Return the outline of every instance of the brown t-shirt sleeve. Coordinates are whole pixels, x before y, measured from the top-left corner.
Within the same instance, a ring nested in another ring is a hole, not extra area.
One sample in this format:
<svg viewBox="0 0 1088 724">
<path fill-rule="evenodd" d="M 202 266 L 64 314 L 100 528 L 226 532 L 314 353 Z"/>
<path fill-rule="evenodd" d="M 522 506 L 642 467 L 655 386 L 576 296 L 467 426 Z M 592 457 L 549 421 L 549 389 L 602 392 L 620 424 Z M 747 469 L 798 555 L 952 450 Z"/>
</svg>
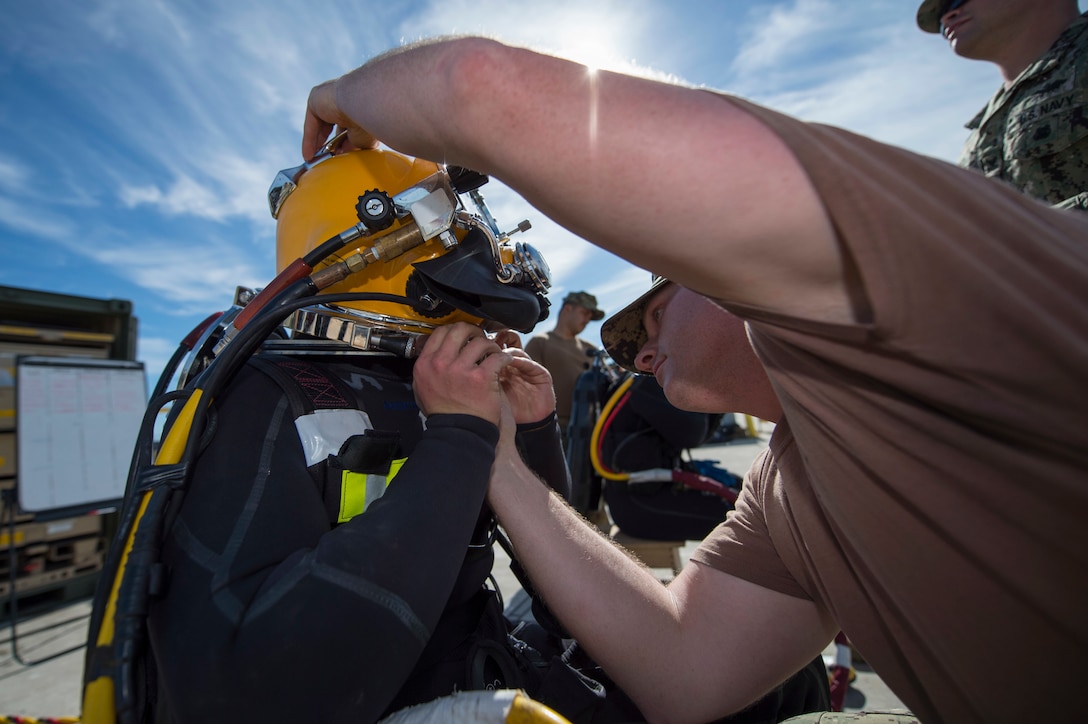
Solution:
<svg viewBox="0 0 1088 724">
<path fill-rule="evenodd" d="M 766 512 L 769 503 L 775 505 L 767 498 L 775 494 L 778 469 L 772 451 L 768 448 L 755 460 L 747 474 L 734 511 L 728 514 L 726 521 L 716 527 L 691 556 L 691 561 L 711 567 L 768 589 L 799 598 L 810 598 L 790 573 L 776 550 L 767 523 Z"/>
<path fill-rule="evenodd" d="M 544 344 L 543 339 L 538 336 L 534 336 L 525 345 L 525 351 L 533 360 L 542 365 L 546 366 L 544 360 Z"/>
</svg>

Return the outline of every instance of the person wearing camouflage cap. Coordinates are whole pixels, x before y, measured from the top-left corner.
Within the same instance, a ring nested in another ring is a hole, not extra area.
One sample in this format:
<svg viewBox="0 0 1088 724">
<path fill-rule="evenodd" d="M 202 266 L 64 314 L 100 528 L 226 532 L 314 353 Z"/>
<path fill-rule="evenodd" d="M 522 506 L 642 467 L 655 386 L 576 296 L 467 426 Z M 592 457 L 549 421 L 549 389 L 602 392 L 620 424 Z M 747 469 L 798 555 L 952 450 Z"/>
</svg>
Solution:
<svg viewBox="0 0 1088 724">
<path fill-rule="evenodd" d="M 1004 82 L 984 108 L 966 125 L 970 132 L 958 163 L 1006 181 L 1030 195 L 1062 208 L 1088 209 L 1088 67 L 1088 18 L 1079 14 L 1077 0 L 1017 0 L 1000 3 L 989 0 L 927 0 L 918 7 L 917 24 L 923 31 L 944 36 L 957 56 L 996 63 Z"/>
<path fill-rule="evenodd" d="M 744 321 L 707 298 L 655 274 L 649 290 L 608 319 L 601 328 L 601 338 L 607 352 L 618 365 L 637 374 L 653 375 L 665 390 L 670 402 L 681 409 L 711 412 L 715 410 L 737 410 L 775 423 L 782 416 L 782 409 L 767 376 L 749 341 Z M 668 346 L 668 354 L 663 356 L 659 350 Z M 662 321 L 667 312 L 669 325 Z M 663 336 L 668 342 L 659 342 Z"/>
<path fill-rule="evenodd" d="M 634 364 L 634 357 L 646 342 L 646 333 L 642 323 L 642 317 L 646 304 L 670 282 L 664 276 L 653 274 L 651 280 L 651 286 L 647 291 L 610 318 L 602 325 L 601 332 L 602 342 L 606 350 L 615 362 L 629 371 L 638 372 Z"/>
<path fill-rule="evenodd" d="M 1053 210 L 1009 186 L 968 170 L 825 124 L 809 123 L 730 94 L 601 70 L 485 37 L 425 40 L 380 56 L 311 90 L 303 134 L 304 156 L 344 126 L 353 145 L 385 145 L 489 174 L 583 239 L 670 280 L 643 310 L 646 343 L 632 356 L 640 371 L 655 374 L 672 404 L 700 411 L 731 409 L 773 419 L 756 408 L 755 389 L 782 410 L 767 449 L 749 470 L 735 510 L 701 543 L 676 577 L 664 585 L 541 483 L 519 456 L 509 413 L 504 414 L 486 497 L 532 583 L 570 634 L 633 700 L 648 721 L 713 721 L 744 708 L 823 650 L 840 628 L 913 715 L 926 722 L 1065 721 L 1080 708 L 1088 624 L 1087 485 L 1088 369 L 1088 215 Z M 508 401 L 553 392 L 544 369 L 514 352 L 488 393 Z M 744 367 L 755 359 L 770 383 L 757 383 Z"/>
<path fill-rule="evenodd" d="M 575 385 L 579 376 L 590 367 L 592 356 L 598 349 L 595 345 L 579 337 L 589 322 L 602 320 L 605 314 L 598 306 L 596 297 L 585 291 L 572 291 L 565 296 L 558 313 L 555 327 L 551 331 L 537 334 L 530 338 L 525 348 L 530 357 L 548 369 L 552 376 L 557 400 L 557 414 L 561 430 L 565 436 L 570 419 Z"/>
</svg>

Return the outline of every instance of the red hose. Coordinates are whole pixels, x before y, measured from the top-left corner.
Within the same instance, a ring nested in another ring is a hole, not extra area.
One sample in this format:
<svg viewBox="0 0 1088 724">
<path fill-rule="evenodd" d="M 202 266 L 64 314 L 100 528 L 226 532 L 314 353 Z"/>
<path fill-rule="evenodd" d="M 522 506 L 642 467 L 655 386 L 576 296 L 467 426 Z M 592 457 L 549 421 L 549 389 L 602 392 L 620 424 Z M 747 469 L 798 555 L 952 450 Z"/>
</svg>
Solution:
<svg viewBox="0 0 1088 724">
<path fill-rule="evenodd" d="M 672 470 L 672 480 L 689 488 L 713 493 L 735 505 L 738 496 L 736 492 L 715 479 L 693 472 L 682 470 Z"/>
<path fill-rule="evenodd" d="M 199 324 L 182 340 L 181 344 L 191 351 L 205 331 L 208 327 L 222 316 L 224 312 L 217 312 L 208 316 L 204 321 Z"/>
<path fill-rule="evenodd" d="M 296 259 L 281 272 L 268 286 L 264 287 L 258 295 L 253 298 L 237 316 L 232 323 L 236 330 L 240 330 L 271 300 L 290 285 L 307 276 L 312 272 L 312 268 L 301 259 Z"/>
</svg>

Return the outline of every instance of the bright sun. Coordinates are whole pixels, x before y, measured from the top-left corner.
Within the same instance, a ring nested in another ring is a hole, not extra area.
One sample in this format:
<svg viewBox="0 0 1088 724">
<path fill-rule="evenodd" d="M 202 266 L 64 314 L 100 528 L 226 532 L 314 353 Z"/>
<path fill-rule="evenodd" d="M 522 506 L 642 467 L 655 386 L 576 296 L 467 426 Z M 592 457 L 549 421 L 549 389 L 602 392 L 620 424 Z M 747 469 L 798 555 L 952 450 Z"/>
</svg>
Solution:
<svg viewBox="0 0 1088 724">
<path fill-rule="evenodd" d="M 564 13 L 552 23 L 555 27 L 550 44 L 556 53 L 564 57 L 586 65 L 591 70 L 621 70 L 630 66 L 630 61 L 623 58 L 621 49 L 624 45 L 624 41 L 619 31 L 622 25 L 594 10 L 582 10 Z"/>
</svg>

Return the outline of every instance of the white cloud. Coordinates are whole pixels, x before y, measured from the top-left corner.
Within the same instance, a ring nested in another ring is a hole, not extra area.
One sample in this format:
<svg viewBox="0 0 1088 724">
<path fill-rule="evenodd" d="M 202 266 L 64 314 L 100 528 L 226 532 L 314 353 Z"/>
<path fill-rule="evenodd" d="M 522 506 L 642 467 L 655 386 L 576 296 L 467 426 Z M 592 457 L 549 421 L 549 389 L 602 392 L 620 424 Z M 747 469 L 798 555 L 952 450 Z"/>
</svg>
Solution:
<svg viewBox="0 0 1088 724">
<path fill-rule="evenodd" d="M 837 21 L 843 10 L 834 8 L 827 0 L 797 0 L 791 7 L 775 6 L 767 13 L 765 3 L 757 4 L 749 10 L 749 22 L 756 27 L 738 51 L 732 65 L 734 71 L 741 74 L 753 74 L 771 68 L 777 68 L 800 56 L 822 38 L 821 32 L 831 27 L 832 22 Z"/>
<path fill-rule="evenodd" d="M 26 183 L 30 174 L 29 170 L 25 165 L 14 158 L 5 155 L 0 157 L 0 188 L 8 190 L 15 190 L 23 187 Z"/>
<path fill-rule="evenodd" d="M 142 186 L 121 185 L 118 191 L 119 200 L 130 209 L 145 204 L 153 206 L 169 216 L 187 216 L 218 221 L 241 217 L 259 223 L 271 223 L 265 192 L 273 177 L 267 170 L 268 164 L 259 164 L 240 155 L 222 155 L 204 170 L 213 173 L 204 173 L 205 181 L 201 182 L 183 173 L 164 189 L 156 185 Z"/>
<path fill-rule="evenodd" d="M 788 6 L 776 6 L 763 26 L 753 28 L 734 65 L 731 90 L 799 118 L 837 125 L 895 145 L 954 162 L 966 134 L 962 126 L 983 105 L 998 84 L 997 72 L 990 64 L 968 61 L 954 56 L 941 40 L 921 32 L 914 24 L 912 12 L 905 11 L 898 3 L 876 3 L 865 11 L 839 13 L 824 0 L 799 0 Z M 746 22 L 757 26 L 763 16 L 752 10 Z"/>
<path fill-rule="evenodd" d="M 52 217 L 42 214 L 40 209 L 33 208 L 7 197 L 0 197 L 0 224 L 16 232 L 50 240 L 62 240 L 73 237 L 77 227 L 66 219 L 62 217 Z"/>
<path fill-rule="evenodd" d="M 502 40 L 570 58 L 599 68 L 624 69 L 632 66 L 638 49 L 653 34 L 653 18 L 663 8 L 659 4 L 642 0 L 623 2 L 616 0 L 589 3 L 579 0 L 554 0 L 548 3 L 525 2 L 515 7 L 503 0 L 457 0 L 438 2 L 431 0 L 401 26 L 407 40 L 454 33 L 471 33 L 489 35 Z"/>
<path fill-rule="evenodd" d="M 130 208 L 144 204 L 157 206 L 169 215 L 176 215 L 195 212 L 204 217 L 218 220 L 224 218 L 228 212 L 210 190 L 187 177 L 175 181 L 168 190 L 164 191 L 155 186 L 135 187 L 123 186 L 118 190 L 121 201 Z"/>
<path fill-rule="evenodd" d="M 164 239 L 141 239 L 138 243 L 124 244 L 113 241 L 81 244 L 79 248 L 87 258 L 146 290 L 158 300 L 159 312 L 175 315 L 206 315 L 211 311 L 229 306 L 236 286 L 260 287 L 267 283 L 273 271 L 272 253 L 262 250 L 256 255 L 245 245 L 218 237 L 201 242 L 180 242 Z"/>
<path fill-rule="evenodd" d="M 599 280 L 594 288 L 602 307 L 610 314 L 616 312 L 649 289 L 651 281 L 651 274 L 647 271 L 629 264 L 610 276 Z"/>
<path fill-rule="evenodd" d="M 277 7 L 264 3 L 243 1 L 182 11 L 176 4 L 123 2 L 104 4 L 53 22 L 48 31 L 33 25 L 29 29 L 39 40 L 27 45 L 64 48 L 50 57 L 71 108 L 80 109 L 79 132 L 99 131 L 96 145 L 74 145 L 64 164 L 87 163 L 94 158 L 96 176 L 110 178 L 123 204 L 152 206 L 166 215 L 214 219 L 246 218 L 259 223 L 270 223 L 264 193 L 277 170 L 298 163 L 303 111 L 308 88 L 327 74 L 320 69 L 331 44 L 339 45 L 356 63 L 367 55 L 354 41 L 361 34 L 334 22 L 319 25 L 318 18 L 344 17 L 343 8 Z M 72 119 L 70 114 L 50 116 L 50 126 Z"/>
</svg>

